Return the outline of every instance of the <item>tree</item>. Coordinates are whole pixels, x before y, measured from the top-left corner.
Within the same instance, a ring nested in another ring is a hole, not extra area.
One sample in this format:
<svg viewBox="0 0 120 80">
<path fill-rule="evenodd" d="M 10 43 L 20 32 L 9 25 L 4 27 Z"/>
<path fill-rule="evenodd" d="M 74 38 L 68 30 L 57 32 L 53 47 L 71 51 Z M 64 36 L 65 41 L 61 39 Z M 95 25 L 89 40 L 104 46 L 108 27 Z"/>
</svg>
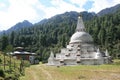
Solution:
<svg viewBox="0 0 120 80">
<path fill-rule="evenodd" d="M 2 50 L 4 51 L 8 44 L 9 44 L 8 39 L 8 37 L 4 35 L 2 38 L 2 42 L 1 40 L 2 44 Z"/>
<path fill-rule="evenodd" d="M 10 52 L 13 52 L 13 46 L 12 45 L 8 45 L 5 50 L 5 52 L 7 52 L 9 56 L 10 60 L 9 63 L 9 67 L 11 73 L 11 56 Z"/>
<path fill-rule="evenodd" d="M 63 47 L 67 46 L 66 45 L 66 42 L 64 34 L 62 37 L 62 42 L 61 40 L 62 46 Z"/>
<path fill-rule="evenodd" d="M 14 44 L 15 32 L 13 30 L 10 35 L 10 44 L 13 45 L 14 45 Z"/>
<path fill-rule="evenodd" d="M 101 28 L 99 34 L 98 33 L 98 38 L 102 46 L 104 45 L 105 41 L 105 33 L 106 35 L 105 30 L 104 28 Z"/>
</svg>

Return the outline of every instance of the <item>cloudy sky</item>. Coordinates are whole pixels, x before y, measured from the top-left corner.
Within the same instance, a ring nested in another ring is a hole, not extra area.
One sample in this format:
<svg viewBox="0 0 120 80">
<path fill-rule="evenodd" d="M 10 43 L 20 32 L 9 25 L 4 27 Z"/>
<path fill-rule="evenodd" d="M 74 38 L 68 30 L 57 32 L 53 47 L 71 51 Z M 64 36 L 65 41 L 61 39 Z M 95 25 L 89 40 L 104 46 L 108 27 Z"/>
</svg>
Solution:
<svg viewBox="0 0 120 80">
<path fill-rule="evenodd" d="M 5 30 L 16 24 L 18 22 L 22 22 L 24 20 L 28 20 L 33 23 L 35 23 L 45 18 L 49 18 L 54 15 L 63 13 L 67 11 L 69 12 L 70 11 L 75 11 L 79 12 L 83 11 L 96 12 L 96 13 L 105 8 L 113 6 L 120 3 L 120 0 L 0 0 L 0 30 Z"/>
</svg>

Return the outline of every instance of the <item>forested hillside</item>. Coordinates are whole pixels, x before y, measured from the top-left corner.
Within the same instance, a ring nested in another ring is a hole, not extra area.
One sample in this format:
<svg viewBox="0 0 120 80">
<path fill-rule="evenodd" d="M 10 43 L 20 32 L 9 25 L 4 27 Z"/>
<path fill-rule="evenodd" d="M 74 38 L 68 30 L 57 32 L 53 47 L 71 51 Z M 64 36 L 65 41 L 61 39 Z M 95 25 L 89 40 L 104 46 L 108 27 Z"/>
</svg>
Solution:
<svg viewBox="0 0 120 80">
<path fill-rule="evenodd" d="M 36 52 L 39 56 L 40 54 L 40 60 L 45 61 L 48 59 L 50 52 L 51 51 L 55 52 L 55 53 L 60 51 L 60 48 L 65 47 L 69 42 L 70 38 L 75 31 L 75 30 L 77 23 L 77 18 L 79 14 L 80 13 L 73 12 L 66 12 L 66 13 L 52 17 L 52 18 L 44 20 L 45 21 L 40 22 L 29 28 L 23 28 L 19 31 L 13 31 L 9 34 L 3 34 L 5 35 L 0 38 L 1 43 L 0 46 L 0 50 L 4 50 L 7 45 L 10 44 L 14 46 L 14 47 L 19 46 L 23 46 L 27 51 Z M 95 45 L 97 45 L 103 50 L 108 49 L 111 55 L 115 58 L 120 52 L 120 34 L 119 36 L 120 30 L 120 10 L 118 10 L 118 11 L 112 14 L 108 14 L 100 17 L 97 17 L 94 13 L 90 13 L 86 12 L 81 13 L 82 14 L 86 29 L 92 36 L 95 42 Z"/>
<path fill-rule="evenodd" d="M 120 32 L 120 10 L 117 11 L 117 12 L 113 14 L 109 14 L 101 17 L 94 18 L 93 20 L 86 22 L 87 31 L 93 36 L 95 43 L 95 44 L 99 45 L 104 51 L 105 48 L 108 49 L 112 56 L 114 56 L 114 57 L 120 54 L 120 34 L 119 36 Z"/>
</svg>

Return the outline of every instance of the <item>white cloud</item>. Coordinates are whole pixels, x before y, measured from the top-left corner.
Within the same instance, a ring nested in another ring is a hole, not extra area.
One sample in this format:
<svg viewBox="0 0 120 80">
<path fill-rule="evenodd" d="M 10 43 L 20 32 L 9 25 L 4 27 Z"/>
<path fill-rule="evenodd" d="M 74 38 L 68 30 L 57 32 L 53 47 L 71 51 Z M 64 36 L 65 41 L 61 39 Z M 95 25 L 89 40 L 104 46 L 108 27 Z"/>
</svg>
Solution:
<svg viewBox="0 0 120 80">
<path fill-rule="evenodd" d="M 30 20 L 33 19 L 34 17 L 36 17 L 37 14 L 36 14 L 36 11 L 29 4 L 25 4 L 24 2 L 21 2 L 21 0 L 16 0 L 16 2 L 12 2 L 13 0 L 11 0 L 11 6 L 8 8 L 8 11 L 10 16 L 11 15 L 12 17 L 11 18 L 16 20 L 24 20 L 24 19 L 30 19 Z M 31 13 L 33 16 L 31 16 Z M 19 1 L 20 1 L 20 2 Z"/>
<path fill-rule="evenodd" d="M 16 24 L 16 23 L 21 21 L 26 20 L 32 21 L 35 20 L 36 17 L 37 19 L 38 15 L 33 7 L 32 7 L 35 3 L 30 2 L 32 1 L 36 1 L 34 0 L 9 0 L 9 7 L 5 10 L 7 11 L 0 11 L 0 29 L 2 30 L 3 29 L 7 29 L 12 26 Z"/>
<path fill-rule="evenodd" d="M 71 3 L 79 5 L 81 7 L 88 1 L 90 0 L 70 0 Z"/>
<path fill-rule="evenodd" d="M 120 0 L 92 0 L 90 1 L 94 1 L 93 5 L 91 9 L 88 11 L 92 11 L 97 13 L 101 10 L 115 5 L 119 3 L 120 3 Z"/>
<path fill-rule="evenodd" d="M 51 2 L 53 6 L 49 7 L 45 7 L 45 6 L 41 8 L 45 9 L 44 12 L 46 13 L 45 17 L 48 18 L 55 15 L 55 14 L 59 14 L 63 13 L 67 11 L 77 11 L 79 12 L 82 11 L 86 10 L 82 8 L 82 5 L 86 4 L 85 3 L 84 1 L 87 1 L 85 0 L 83 1 L 84 3 L 85 4 L 81 4 L 81 6 L 77 7 L 74 5 L 66 2 L 62 0 L 51 0 Z M 79 0 L 75 0 L 80 2 L 78 3 L 76 4 L 79 4 L 81 2 L 83 2 Z M 69 1 L 72 3 L 73 1 L 74 0 Z M 75 4 L 77 3 L 73 3 Z"/>
<path fill-rule="evenodd" d="M 3 3 L 0 3 L 0 8 L 3 8 L 7 6 Z"/>
</svg>

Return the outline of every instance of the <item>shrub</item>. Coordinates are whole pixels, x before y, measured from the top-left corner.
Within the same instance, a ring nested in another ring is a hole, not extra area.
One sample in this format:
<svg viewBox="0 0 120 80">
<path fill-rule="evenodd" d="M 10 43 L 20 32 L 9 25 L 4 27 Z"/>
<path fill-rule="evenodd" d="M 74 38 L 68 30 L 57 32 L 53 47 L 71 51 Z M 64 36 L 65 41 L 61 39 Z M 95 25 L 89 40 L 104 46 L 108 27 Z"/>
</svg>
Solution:
<svg viewBox="0 0 120 80">
<path fill-rule="evenodd" d="M 2 63 L 2 59 L 0 57 L 0 63 Z"/>
<path fill-rule="evenodd" d="M 9 75 L 5 77 L 5 80 L 18 80 L 19 77 L 16 77 L 16 76 L 12 74 L 13 75 Z"/>
<path fill-rule="evenodd" d="M 29 67 L 31 65 L 29 61 L 24 60 L 24 65 L 25 67 Z"/>
<path fill-rule="evenodd" d="M 3 70 L 1 68 L 0 70 L 0 77 L 5 77 L 5 74 Z"/>
<path fill-rule="evenodd" d="M 120 65 L 120 62 L 114 62 L 113 65 Z"/>
<path fill-rule="evenodd" d="M 0 77 L 0 80 L 4 80 L 4 78 Z"/>
<path fill-rule="evenodd" d="M 116 65 L 120 65 L 120 60 L 113 60 L 115 61 L 111 64 Z"/>
</svg>

